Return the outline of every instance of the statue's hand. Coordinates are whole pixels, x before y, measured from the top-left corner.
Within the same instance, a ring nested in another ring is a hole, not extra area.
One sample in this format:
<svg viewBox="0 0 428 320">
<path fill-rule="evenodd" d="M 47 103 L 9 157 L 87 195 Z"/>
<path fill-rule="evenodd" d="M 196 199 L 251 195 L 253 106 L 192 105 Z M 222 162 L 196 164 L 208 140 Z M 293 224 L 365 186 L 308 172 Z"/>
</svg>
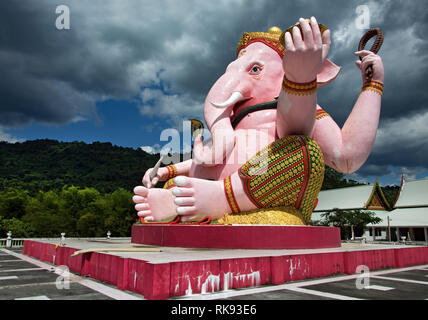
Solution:
<svg viewBox="0 0 428 320">
<path fill-rule="evenodd" d="M 384 83 L 384 69 L 381 57 L 373 52 L 366 50 L 355 52 L 355 54 L 363 59 L 356 62 L 357 67 L 362 71 L 362 75 L 363 83 L 366 82 L 366 71 L 368 66 L 372 65 L 373 71 L 373 75 L 371 80 L 379 82 Z"/>
<path fill-rule="evenodd" d="M 144 176 L 142 181 L 145 187 L 150 188 L 155 187 L 158 181 L 166 181 L 169 175 L 169 173 L 168 169 L 164 168 L 159 168 L 157 174 L 152 180 L 150 176 L 153 170 L 153 168 L 147 170 Z"/>
<path fill-rule="evenodd" d="M 328 55 L 331 43 L 329 30 L 326 30 L 322 36 L 316 19 L 312 16 L 310 24 L 304 19 L 302 17 L 299 21 L 302 29 L 302 34 L 299 28 L 295 26 L 292 30 L 292 35 L 288 32 L 285 33 L 285 54 L 283 62 L 284 73 L 288 80 L 300 83 L 305 83 L 313 81 L 316 78 L 322 67 L 324 62 Z"/>
<path fill-rule="evenodd" d="M 195 137 L 194 141 L 193 152 L 193 158 L 196 162 L 197 163 L 207 167 L 215 166 L 217 163 L 216 158 L 215 160 L 215 155 L 213 155 L 213 151 L 212 147 L 208 145 L 204 145 L 201 134 L 200 134 Z M 217 153 L 221 154 L 220 152 Z"/>
</svg>

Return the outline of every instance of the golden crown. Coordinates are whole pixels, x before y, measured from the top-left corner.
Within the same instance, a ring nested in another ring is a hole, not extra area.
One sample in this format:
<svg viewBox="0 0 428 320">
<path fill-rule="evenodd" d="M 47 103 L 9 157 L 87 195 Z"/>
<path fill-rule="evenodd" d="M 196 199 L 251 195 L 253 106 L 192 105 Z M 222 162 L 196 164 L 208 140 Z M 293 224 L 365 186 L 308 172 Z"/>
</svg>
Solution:
<svg viewBox="0 0 428 320">
<path fill-rule="evenodd" d="M 238 45 L 237 50 L 237 57 L 241 50 L 245 48 L 249 45 L 255 42 L 261 42 L 267 45 L 276 51 L 282 58 L 284 55 L 285 48 L 279 41 L 282 31 L 279 27 L 272 27 L 266 32 L 245 32 L 242 37 Z"/>
<path fill-rule="evenodd" d="M 242 37 L 238 45 L 237 50 L 237 57 L 240 51 L 249 45 L 255 42 L 261 42 L 267 45 L 276 51 L 282 59 L 284 57 L 285 47 L 285 33 L 289 31 L 292 35 L 292 30 L 295 25 L 301 29 L 300 22 L 298 22 L 284 31 L 283 31 L 278 27 L 275 26 L 270 28 L 267 32 L 245 32 Z M 325 25 L 318 23 L 322 35 L 326 30 L 328 29 Z M 306 19 L 306 21 L 310 22 L 310 19 Z"/>
</svg>

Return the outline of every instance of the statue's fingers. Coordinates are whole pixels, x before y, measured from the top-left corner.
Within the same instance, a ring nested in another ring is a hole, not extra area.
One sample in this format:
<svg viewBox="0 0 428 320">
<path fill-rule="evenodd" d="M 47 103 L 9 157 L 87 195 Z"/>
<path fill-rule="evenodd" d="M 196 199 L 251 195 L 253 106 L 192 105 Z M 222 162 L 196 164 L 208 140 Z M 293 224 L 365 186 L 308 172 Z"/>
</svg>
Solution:
<svg viewBox="0 0 428 320">
<path fill-rule="evenodd" d="M 305 47 L 309 48 L 313 48 L 314 46 L 314 38 L 312 33 L 312 29 L 308 22 L 305 19 L 301 18 L 299 20 L 301 26 L 304 39 L 304 43 Z"/>
<path fill-rule="evenodd" d="M 375 61 L 374 59 L 363 59 L 362 63 L 361 64 L 361 70 L 365 70 L 367 69 L 369 65 L 374 65 Z"/>
<path fill-rule="evenodd" d="M 301 33 L 299 28 L 295 26 L 294 26 L 292 30 L 293 35 L 293 39 L 294 45 L 296 49 L 302 49 L 304 48 L 304 44 L 303 42 Z"/>
<path fill-rule="evenodd" d="M 328 28 L 322 35 L 322 56 L 323 62 L 328 56 L 331 44 L 331 36 L 330 31 Z"/>
<path fill-rule="evenodd" d="M 156 185 L 159 181 L 159 177 L 157 176 L 152 179 L 154 180 L 151 180 L 151 187 L 155 187 Z"/>
<path fill-rule="evenodd" d="M 356 63 L 356 64 L 359 69 L 361 69 L 361 67 L 362 61 L 358 60 L 354 62 Z"/>
<path fill-rule="evenodd" d="M 286 51 L 294 51 L 295 49 L 294 42 L 293 44 L 293 39 L 290 33 L 291 32 L 286 32 L 284 36 L 285 43 L 285 47 Z"/>
<path fill-rule="evenodd" d="M 316 46 L 320 46 L 322 45 L 322 41 L 321 32 L 319 28 L 319 26 L 315 17 L 311 17 L 311 21 L 310 26 L 311 26 L 313 35 L 314 43 Z"/>
<path fill-rule="evenodd" d="M 362 58 L 369 55 L 374 55 L 374 53 L 368 50 L 363 50 L 355 52 L 355 56 L 356 55 Z"/>
</svg>

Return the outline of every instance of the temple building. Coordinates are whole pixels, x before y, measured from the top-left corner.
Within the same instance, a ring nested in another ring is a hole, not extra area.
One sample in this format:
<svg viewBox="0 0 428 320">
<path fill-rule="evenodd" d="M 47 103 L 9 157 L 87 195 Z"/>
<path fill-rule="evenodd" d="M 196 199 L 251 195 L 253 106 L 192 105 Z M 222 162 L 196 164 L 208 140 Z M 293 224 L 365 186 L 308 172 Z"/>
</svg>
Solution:
<svg viewBox="0 0 428 320">
<path fill-rule="evenodd" d="M 374 212 L 382 221 L 374 225 L 369 224 L 364 232 L 363 237 L 370 241 L 399 241 L 404 239 L 408 241 L 423 241 L 428 242 L 428 179 L 412 181 L 406 181 L 402 178 L 400 190 L 394 203 L 389 204 L 377 180 L 374 185 L 366 185 L 336 189 L 326 190 L 320 192 L 317 205 L 312 215 L 312 222 L 323 220 L 322 214 L 336 209 L 347 210 L 366 210 Z"/>
<path fill-rule="evenodd" d="M 392 211 L 374 211 L 378 217 L 382 219 L 381 223 L 374 225 L 368 225 L 368 229 L 364 236 L 369 240 L 386 240 L 391 239 L 391 241 L 407 240 L 408 241 L 423 241 L 428 242 L 428 179 L 417 180 L 413 181 L 407 181 L 403 178 L 401 183 L 401 187 Z"/>
</svg>

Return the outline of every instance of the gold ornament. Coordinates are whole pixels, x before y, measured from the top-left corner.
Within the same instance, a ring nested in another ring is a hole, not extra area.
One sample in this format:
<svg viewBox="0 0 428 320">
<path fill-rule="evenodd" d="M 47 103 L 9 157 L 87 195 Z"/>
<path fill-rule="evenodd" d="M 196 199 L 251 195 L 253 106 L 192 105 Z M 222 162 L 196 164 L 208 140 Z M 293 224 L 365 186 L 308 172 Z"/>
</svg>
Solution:
<svg viewBox="0 0 428 320">
<path fill-rule="evenodd" d="M 304 41 L 304 36 L 301 27 L 300 22 L 297 22 L 295 25 L 291 26 L 281 34 L 279 40 L 283 47 L 284 46 L 285 48 L 285 33 L 289 32 L 292 36 L 292 30 L 294 26 L 297 26 L 300 30 L 302 34 L 302 38 Z M 321 34 L 322 35 L 328 28 L 324 25 L 320 23 L 318 23 L 318 24 Z M 304 19 L 309 23 L 312 21 L 309 19 Z"/>
</svg>

